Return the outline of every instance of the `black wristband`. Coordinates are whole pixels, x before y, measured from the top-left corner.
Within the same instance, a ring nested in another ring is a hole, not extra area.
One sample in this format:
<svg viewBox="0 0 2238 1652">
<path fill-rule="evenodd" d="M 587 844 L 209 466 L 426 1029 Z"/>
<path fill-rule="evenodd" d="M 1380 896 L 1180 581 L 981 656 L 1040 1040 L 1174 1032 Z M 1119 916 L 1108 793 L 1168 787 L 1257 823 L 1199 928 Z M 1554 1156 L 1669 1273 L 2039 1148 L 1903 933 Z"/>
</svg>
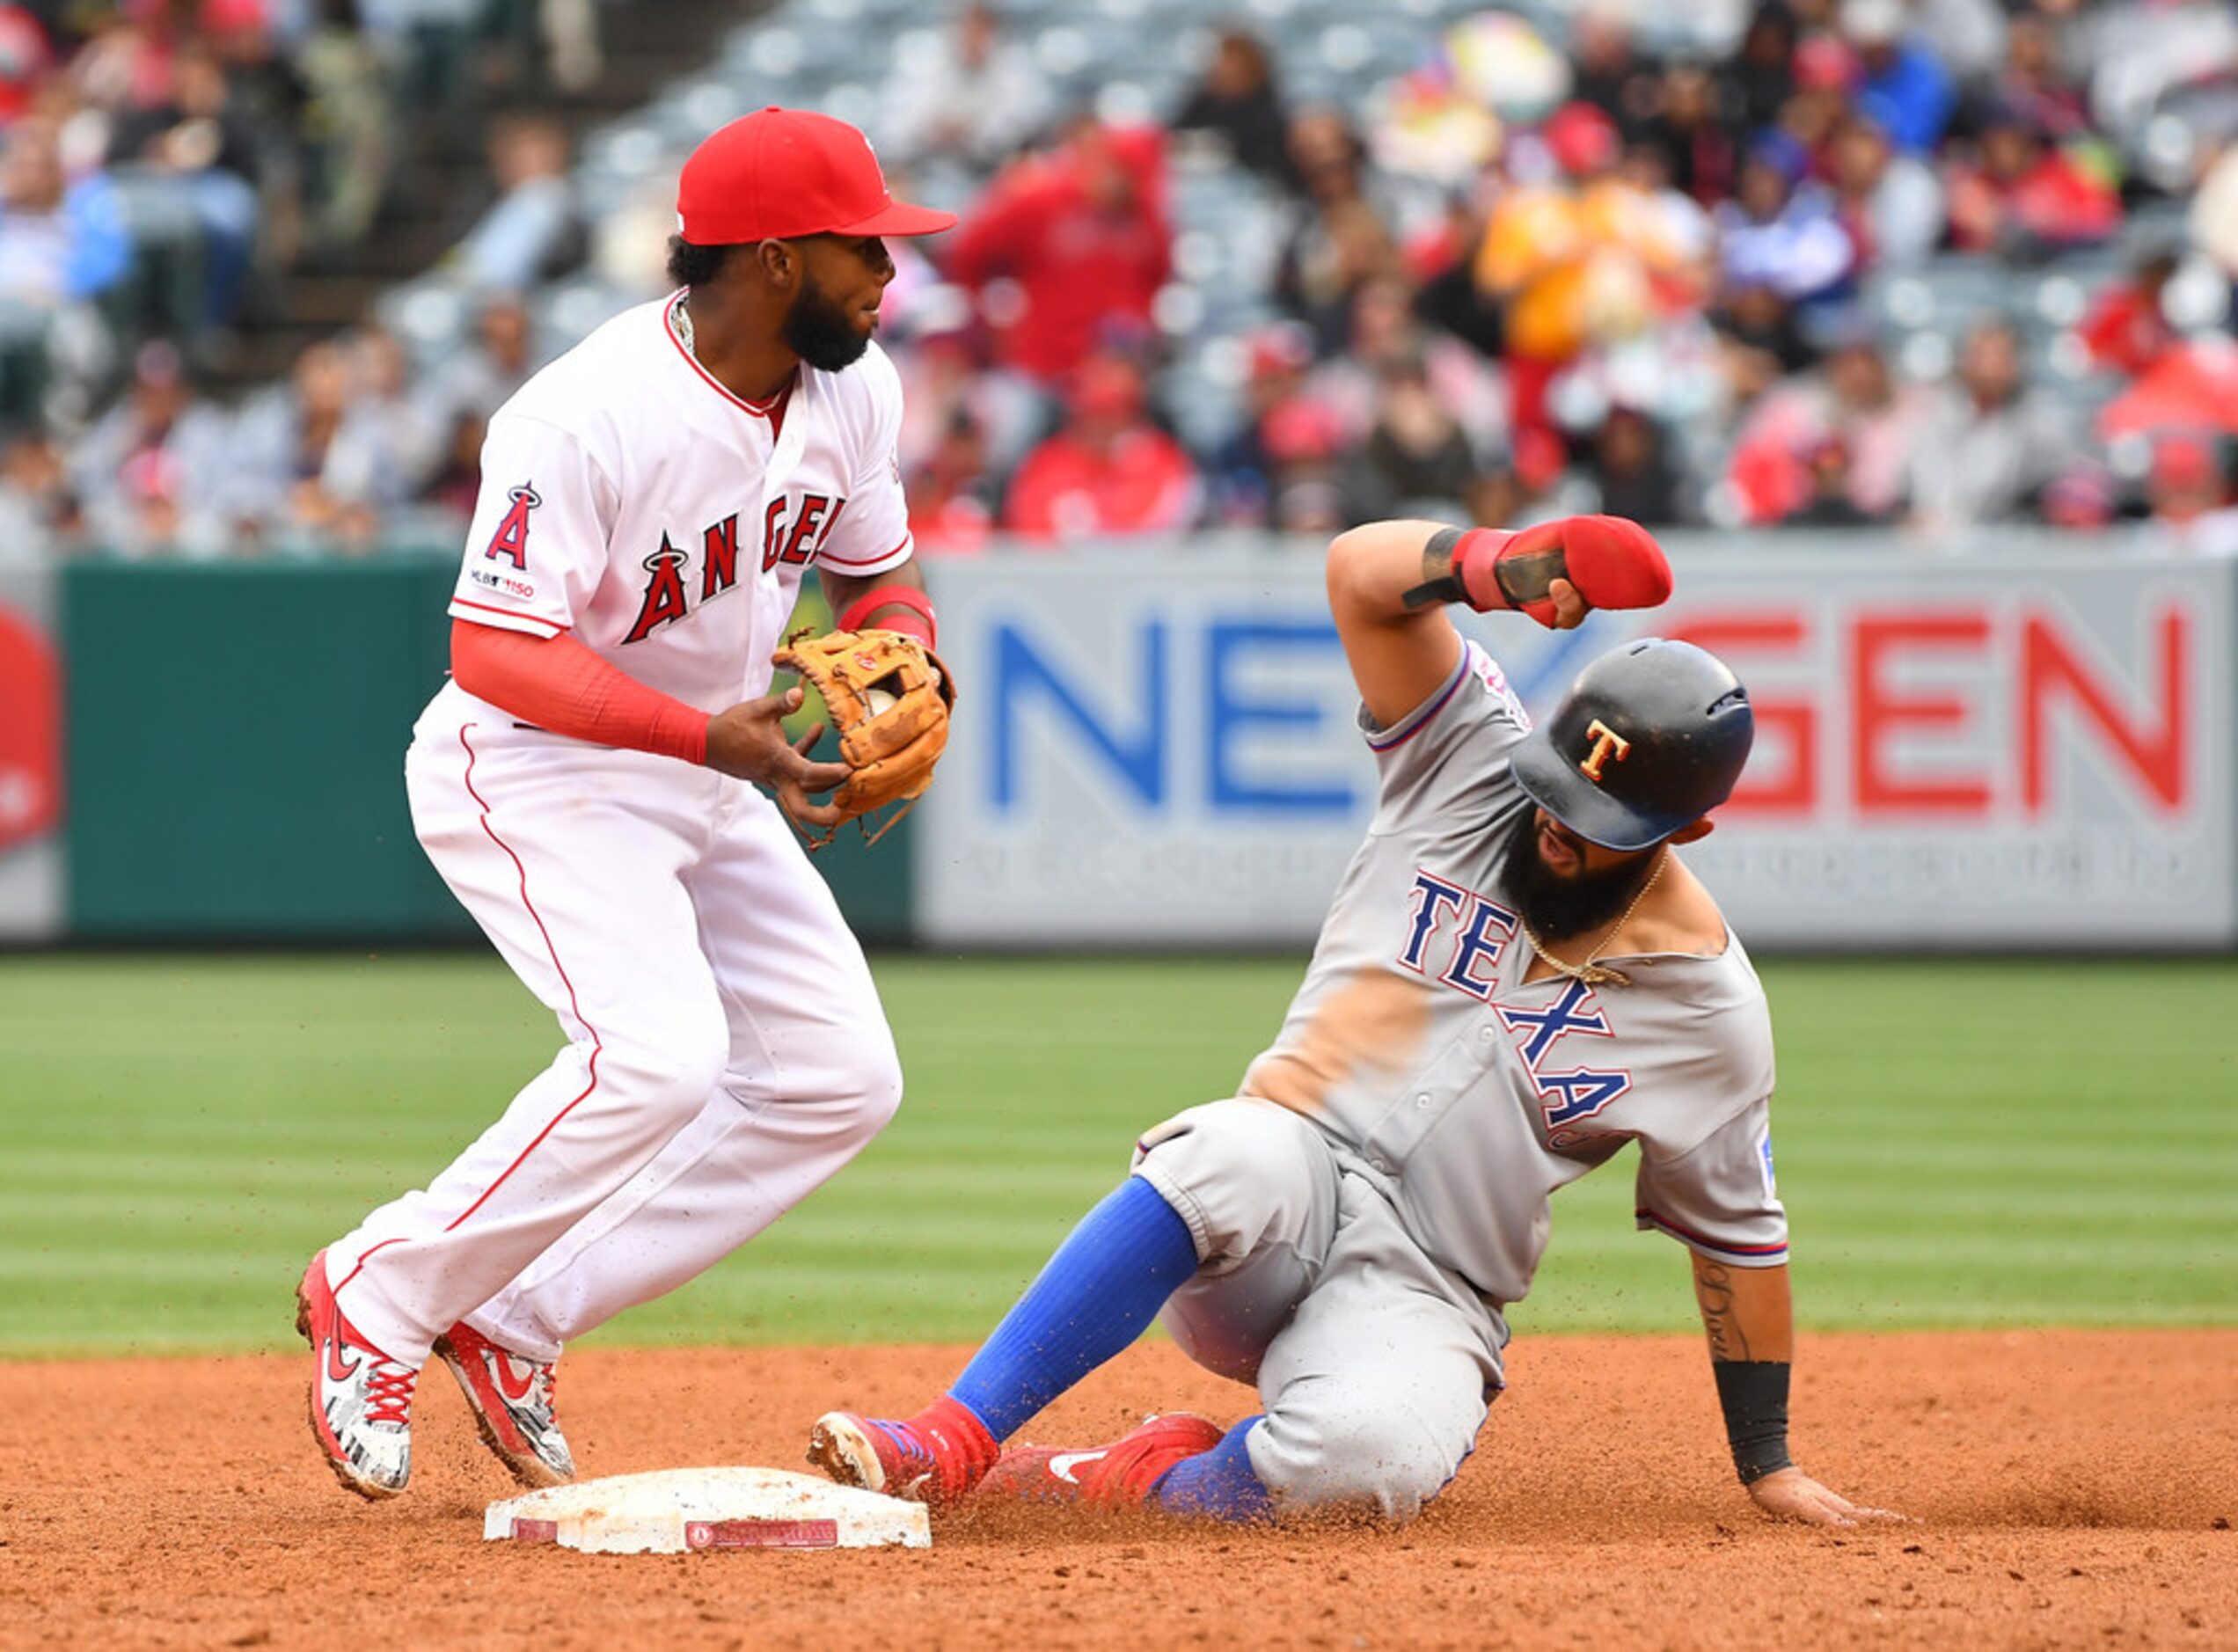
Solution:
<svg viewBox="0 0 2238 1652">
<path fill-rule="evenodd" d="M 1409 611 L 1430 606 L 1466 601 L 1466 593 L 1458 576 L 1447 575 L 1411 587 L 1402 594 L 1403 606 Z"/>
<path fill-rule="evenodd" d="M 1451 567 L 1452 552 L 1465 534 L 1462 529 L 1448 527 L 1435 531 L 1426 544 L 1423 555 L 1424 581 L 1403 593 L 1403 604 L 1409 611 L 1424 607 L 1466 600 L 1465 588 Z"/>
<path fill-rule="evenodd" d="M 1734 1361 L 1713 1363 L 1713 1371 L 1737 1471 L 1744 1486 L 1794 1465 L 1787 1449 L 1788 1408 L 1791 1367 L 1788 1362 Z"/>
</svg>

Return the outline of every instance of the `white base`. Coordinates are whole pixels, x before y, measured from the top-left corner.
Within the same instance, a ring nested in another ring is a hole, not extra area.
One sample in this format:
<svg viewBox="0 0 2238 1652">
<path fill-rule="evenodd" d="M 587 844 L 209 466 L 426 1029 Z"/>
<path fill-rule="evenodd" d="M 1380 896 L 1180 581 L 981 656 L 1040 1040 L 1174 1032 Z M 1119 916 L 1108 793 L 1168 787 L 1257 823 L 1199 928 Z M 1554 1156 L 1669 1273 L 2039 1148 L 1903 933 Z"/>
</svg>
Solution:
<svg viewBox="0 0 2238 1652">
<path fill-rule="evenodd" d="M 932 1546 L 925 1507 L 796 1473 L 758 1467 L 711 1467 L 662 1471 L 577 1482 L 494 1502 L 486 1509 L 484 1539 L 546 1542 L 588 1553 L 673 1553 L 730 1548 L 824 1549 Z"/>
</svg>

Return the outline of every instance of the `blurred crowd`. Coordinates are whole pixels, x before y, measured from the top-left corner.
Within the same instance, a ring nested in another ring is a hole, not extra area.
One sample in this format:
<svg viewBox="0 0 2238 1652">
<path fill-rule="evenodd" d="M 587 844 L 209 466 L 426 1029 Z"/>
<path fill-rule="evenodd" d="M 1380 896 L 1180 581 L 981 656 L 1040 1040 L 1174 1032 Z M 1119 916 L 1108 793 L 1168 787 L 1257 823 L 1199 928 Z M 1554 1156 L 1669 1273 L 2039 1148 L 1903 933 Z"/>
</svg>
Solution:
<svg viewBox="0 0 2238 1652">
<path fill-rule="evenodd" d="M 905 378 L 903 464 L 923 551 L 964 555 L 1001 533 L 1046 544 L 1220 528 L 1318 531 L 1398 511 L 1499 523 L 1599 508 L 1657 525 L 1898 527 L 1927 544 L 1998 524 L 2128 528 L 2198 551 L 2238 554 L 2238 353 L 2229 320 L 2238 267 L 2238 13 L 2182 0 L 1760 0 L 1717 49 L 1668 43 L 1604 5 L 1422 23 L 1414 68 L 1293 101 L 1266 39 L 1241 26 L 1206 33 L 1201 69 L 1167 107 L 1125 111 L 1067 96 L 1014 20 L 969 4 L 878 91 L 869 128 L 897 185 L 934 185 L 964 209 L 954 233 L 902 246 L 884 339 Z M 427 364 L 377 325 L 309 349 L 287 384 L 226 411 L 200 395 L 186 314 L 222 317 L 279 209 L 301 240 L 361 234 L 377 187 L 382 124 L 310 113 L 346 104 L 305 66 L 322 55 L 384 62 L 388 85 L 434 65 L 407 48 L 431 16 L 486 33 L 489 6 L 416 0 L 403 37 L 377 36 L 374 6 L 318 6 L 292 36 L 274 28 L 276 0 L 145 8 L 165 23 L 196 14 L 153 66 L 157 26 L 128 5 L 68 48 L 41 8 L 0 4 L 0 59 L 11 27 L 47 42 L 51 63 L 26 69 L 0 166 L 0 311 L 40 281 L 51 311 L 86 302 L 167 306 L 105 411 L 20 418 L 0 471 L 0 510 L 124 553 L 389 544 L 410 523 L 456 530 L 487 414 L 565 339 L 538 329 L 533 289 L 556 271 L 592 271 L 621 299 L 656 292 L 672 172 L 650 182 L 643 212 L 584 213 L 559 128 L 529 120 L 500 128 L 492 159 L 503 194 L 450 259 L 474 315 L 468 343 Z M 222 183 L 158 192 L 200 252 L 169 272 L 122 235 L 128 179 L 168 164 Z M 0 342 L 0 394 L 37 409 L 36 369 Z"/>
<path fill-rule="evenodd" d="M 2209 25 L 2186 71 L 2227 92 L 2183 168 L 2161 183 L 2125 174 L 2092 66 L 2103 31 L 2199 20 L 2178 6 L 1765 0 L 1725 55 L 1649 54 L 1617 10 L 1583 7 L 1554 41 L 1504 12 L 1468 19 L 1355 106 L 1289 106 L 1266 44 L 1247 31 L 1224 33 L 1205 76 L 1160 128 L 1081 122 L 1021 157 L 965 112 L 1018 107 L 973 91 L 1002 71 L 998 26 L 983 12 L 939 105 L 952 113 L 925 141 L 988 159 L 991 175 L 955 238 L 931 249 L 944 283 L 970 298 L 918 320 L 908 464 L 920 537 L 929 548 L 968 549 L 998 529 L 1042 540 L 1214 525 L 1314 530 L 1404 509 L 1505 522 L 1560 509 L 1605 509 L 1657 524 L 1899 526 L 1927 541 L 2015 521 L 2080 528 L 2147 519 L 2186 545 L 2238 552 L 2232 491 L 2238 381 L 2228 325 L 2238 243 L 2238 41 Z M 1233 417 L 1187 420 L 1159 392 L 1176 380 L 1160 302 L 1172 294 L 1171 189 L 1203 165 L 1206 145 L 1276 193 L 1284 214 L 1266 284 L 1276 314 L 1240 335 L 1224 375 Z M 1923 341 L 1890 324 L 1885 300 L 1956 271 L 1997 283 Z M 2075 307 L 2047 318 L 2018 298 L 2043 291 Z"/>
<path fill-rule="evenodd" d="M 369 544 L 399 501 L 445 497 L 449 406 L 463 393 L 464 363 L 437 384 L 412 384 L 394 341 L 369 331 L 306 349 L 287 384 L 223 411 L 195 391 L 196 377 L 225 361 L 243 326 L 292 274 L 351 268 L 413 142 L 481 127 L 480 100 L 579 91 L 597 75 L 595 0 L 0 0 L 0 558 L 50 539 L 122 552 L 225 554 L 282 537 Z M 485 261 L 494 285 L 524 286 L 560 264 L 556 235 L 522 209 L 533 176 L 565 194 L 566 143 L 551 121 L 528 119 L 495 126 L 489 160 L 501 200 L 452 256 Z"/>
</svg>

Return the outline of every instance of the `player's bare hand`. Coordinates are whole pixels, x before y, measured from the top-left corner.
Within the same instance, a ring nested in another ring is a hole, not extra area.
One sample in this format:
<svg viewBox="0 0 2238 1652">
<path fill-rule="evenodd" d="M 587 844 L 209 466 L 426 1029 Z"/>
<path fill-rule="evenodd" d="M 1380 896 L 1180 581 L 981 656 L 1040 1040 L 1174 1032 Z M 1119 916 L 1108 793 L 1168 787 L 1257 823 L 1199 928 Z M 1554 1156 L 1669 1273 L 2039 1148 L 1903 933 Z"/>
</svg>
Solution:
<svg viewBox="0 0 2238 1652">
<path fill-rule="evenodd" d="M 808 755 L 824 731 L 820 723 L 796 741 L 787 741 L 782 720 L 802 705 L 803 692 L 797 687 L 734 706 L 710 720 L 706 762 L 719 771 L 769 786 L 789 817 L 806 825 L 830 826 L 842 819 L 835 806 L 812 801 L 812 793 L 827 792 L 846 780 L 852 771 L 845 764 L 813 762 Z"/>
<path fill-rule="evenodd" d="M 1855 1505 L 1798 1470 L 1791 1467 L 1776 1472 L 1752 1483 L 1747 1489 L 1759 1508 L 1773 1518 L 1814 1525 L 1846 1527 L 1871 1522 L 1902 1521 L 1907 1517 L 1896 1512 Z"/>
<path fill-rule="evenodd" d="M 1575 629 L 1591 610 L 1591 605 L 1568 579 L 1557 576 L 1549 581 L 1547 596 L 1554 609 L 1553 630 Z"/>
</svg>

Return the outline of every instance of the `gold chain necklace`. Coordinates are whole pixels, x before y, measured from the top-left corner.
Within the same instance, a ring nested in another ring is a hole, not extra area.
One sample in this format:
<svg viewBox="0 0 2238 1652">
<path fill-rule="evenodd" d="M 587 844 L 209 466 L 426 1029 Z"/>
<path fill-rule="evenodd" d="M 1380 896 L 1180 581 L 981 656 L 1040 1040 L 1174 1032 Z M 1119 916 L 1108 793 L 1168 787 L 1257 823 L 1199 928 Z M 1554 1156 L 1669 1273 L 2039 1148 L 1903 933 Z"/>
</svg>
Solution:
<svg viewBox="0 0 2238 1652">
<path fill-rule="evenodd" d="M 1670 858 L 1667 846 L 1659 852 L 1655 866 L 1620 917 L 1581 963 L 1573 964 L 1554 955 L 1525 922 L 1520 924 L 1530 947 L 1539 959 L 1558 973 L 1589 985 L 1607 983 L 1628 987 L 1630 977 L 1614 968 L 1596 964 L 1595 960 L 1622 930 L 1659 879 Z"/>
<path fill-rule="evenodd" d="M 672 305 L 670 314 L 675 332 L 685 352 L 696 360 L 696 342 L 692 323 L 686 305 L 688 294 L 679 294 Z"/>
</svg>

